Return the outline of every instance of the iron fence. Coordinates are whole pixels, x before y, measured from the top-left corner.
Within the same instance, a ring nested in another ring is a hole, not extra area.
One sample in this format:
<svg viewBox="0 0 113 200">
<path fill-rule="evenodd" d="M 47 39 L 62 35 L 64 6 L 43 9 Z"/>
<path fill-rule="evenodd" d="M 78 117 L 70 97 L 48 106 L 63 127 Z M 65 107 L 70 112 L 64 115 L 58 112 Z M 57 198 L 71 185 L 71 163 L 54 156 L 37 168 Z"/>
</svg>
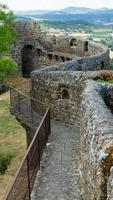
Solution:
<svg viewBox="0 0 113 200">
<path fill-rule="evenodd" d="M 42 103 L 37 101 L 29 96 L 27 96 L 18 91 L 14 88 L 10 87 L 10 109 L 11 111 L 18 119 L 23 120 L 28 124 L 29 123 L 33 126 L 38 127 L 38 128 L 34 137 L 32 141 L 20 166 L 14 179 L 13 183 L 10 188 L 5 198 L 5 200 L 31 200 L 31 195 L 34 183 L 37 173 L 40 168 L 40 164 L 41 158 L 49 136 L 51 130 L 50 119 L 50 108 L 47 108 L 47 105 L 43 111 L 42 116 L 38 115 L 39 114 L 34 111 L 34 106 L 36 106 L 41 107 Z"/>
<path fill-rule="evenodd" d="M 48 108 L 43 118 L 35 135 L 30 145 L 24 158 L 16 175 L 14 179 L 14 181 L 10 188 L 10 189 L 5 198 L 5 200 L 31 200 L 31 195 L 34 183 L 37 173 L 40 168 L 40 164 L 41 158 L 49 136 L 51 127 L 50 126 L 50 108 Z M 18 106 L 18 112 L 20 112 L 20 108 Z M 17 96 L 16 94 L 16 99 L 18 103 L 18 100 Z M 13 98 L 12 101 L 14 100 Z M 10 102 L 13 103 L 15 102 Z M 23 98 L 22 100 L 24 100 Z"/>
<path fill-rule="evenodd" d="M 48 107 L 45 103 L 44 105 L 43 103 L 36 100 L 31 97 L 24 94 L 20 92 L 14 88 L 10 87 L 10 109 L 11 113 L 15 115 L 18 119 L 26 123 L 28 124 L 26 125 L 32 125 L 30 126 L 38 127 Z M 41 112 L 37 112 L 40 110 L 41 110 Z M 36 109 L 37 108 L 39 109 Z"/>
</svg>

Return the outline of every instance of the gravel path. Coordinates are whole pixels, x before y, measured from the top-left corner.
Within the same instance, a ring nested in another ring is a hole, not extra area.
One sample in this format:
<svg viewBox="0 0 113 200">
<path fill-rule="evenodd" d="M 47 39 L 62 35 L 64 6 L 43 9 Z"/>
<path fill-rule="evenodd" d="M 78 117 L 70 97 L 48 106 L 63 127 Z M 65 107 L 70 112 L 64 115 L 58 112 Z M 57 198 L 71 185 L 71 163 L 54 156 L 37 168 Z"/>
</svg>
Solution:
<svg viewBox="0 0 113 200">
<path fill-rule="evenodd" d="M 81 200 L 79 181 L 78 163 L 79 157 L 79 144 L 80 146 L 79 137 L 79 128 L 71 127 L 67 127 L 59 122 L 52 122 L 52 132 L 47 145 L 41 164 L 41 169 L 37 176 L 35 184 L 33 193 L 32 194 L 32 200 Z"/>
</svg>

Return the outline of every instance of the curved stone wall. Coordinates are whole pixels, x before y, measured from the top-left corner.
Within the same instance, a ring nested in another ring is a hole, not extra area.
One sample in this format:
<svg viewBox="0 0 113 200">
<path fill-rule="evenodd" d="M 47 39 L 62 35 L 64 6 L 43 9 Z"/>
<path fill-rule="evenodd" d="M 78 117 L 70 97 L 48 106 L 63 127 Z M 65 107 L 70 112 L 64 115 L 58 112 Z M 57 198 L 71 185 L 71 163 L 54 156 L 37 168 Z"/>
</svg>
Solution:
<svg viewBox="0 0 113 200">
<path fill-rule="evenodd" d="M 51 37 L 51 40 L 47 38 L 41 33 L 41 29 L 39 23 L 38 23 L 34 21 L 23 21 L 21 22 L 17 21 L 15 25 L 16 28 L 18 32 L 18 36 L 16 41 L 13 47 L 12 48 L 12 56 L 14 60 L 18 63 L 19 67 L 19 71 L 22 72 L 22 51 L 26 46 L 31 45 L 35 50 L 33 56 L 32 70 L 42 67 L 42 65 L 46 66 L 54 63 L 66 62 L 70 62 L 71 59 L 75 65 L 76 70 L 83 71 L 93 70 L 106 69 L 106 68 L 109 63 L 109 49 L 106 47 L 100 44 L 95 43 L 91 41 L 86 41 L 81 39 L 73 38 L 65 38 L 57 39 L 55 45 L 53 40 Z M 42 62 L 41 67 L 40 64 L 39 59 L 41 55 L 45 56 L 48 59 L 46 63 L 46 60 Z M 41 54 L 38 54 L 40 50 Z"/>
<path fill-rule="evenodd" d="M 81 38 L 82 39 L 78 38 L 59 38 L 59 40 L 58 38 L 55 46 L 54 44 L 54 51 L 63 52 L 73 54 L 79 57 L 90 56 L 95 55 L 104 51 L 107 48 L 104 45 L 96 43 L 90 40 L 85 40 Z"/>
<path fill-rule="evenodd" d="M 31 86 L 32 84 L 31 93 L 32 97 L 40 102 L 42 102 L 51 107 L 51 116 L 56 119 L 60 121 L 72 124 L 79 123 L 80 119 L 80 109 L 81 97 L 84 87 L 85 80 L 90 79 L 97 77 L 97 72 L 83 72 L 73 71 L 72 72 L 73 68 L 69 71 L 65 71 L 64 68 L 61 72 L 58 67 L 58 66 L 52 68 L 50 67 L 32 72 L 31 79 Z M 34 106 L 34 110 L 41 114 L 41 111 L 43 111 L 43 105 L 42 107 L 38 106 Z M 68 64 L 69 64 L 67 61 L 67 68 L 69 67 Z"/>
</svg>

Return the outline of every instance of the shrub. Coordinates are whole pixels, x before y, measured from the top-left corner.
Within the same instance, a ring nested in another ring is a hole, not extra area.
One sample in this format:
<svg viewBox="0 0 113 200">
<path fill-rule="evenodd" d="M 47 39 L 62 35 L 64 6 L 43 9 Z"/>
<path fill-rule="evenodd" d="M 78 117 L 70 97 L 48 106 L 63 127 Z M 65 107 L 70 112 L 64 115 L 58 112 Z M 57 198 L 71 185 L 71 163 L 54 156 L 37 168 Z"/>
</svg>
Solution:
<svg viewBox="0 0 113 200">
<path fill-rule="evenodd" d="M 11 161 L 13 157 L 11 154 L 7 153 L 1 153 L 0 156 L 0 174 L 3 175 L 7 169 L 10 164 Z"/>
<path fill-rule="evenodd" d="M 0 82 L 3 82 L 7 76 L 12 75 L 16 73 L 17 65 L 12 59 L 7 56 L 2 56 L 0 59 Z"/>
<path fill-rule="evenodd" d="M 108 69 L 109 69 L 113 70 L 113 60 L 112 58 L 110 65 L 109 63 Z"/>
<path fill-rule="evenodd" d="M 13 25 L 13 24 L 15 20 L 14 15 L 7 6 L 0 3 L 0 53 L 7 52 L 9 52 L 11 50 L 11 46 L 14 41 L 15 41 L 17 33 L 16 34 L 16 30 Z"/>
</svg>

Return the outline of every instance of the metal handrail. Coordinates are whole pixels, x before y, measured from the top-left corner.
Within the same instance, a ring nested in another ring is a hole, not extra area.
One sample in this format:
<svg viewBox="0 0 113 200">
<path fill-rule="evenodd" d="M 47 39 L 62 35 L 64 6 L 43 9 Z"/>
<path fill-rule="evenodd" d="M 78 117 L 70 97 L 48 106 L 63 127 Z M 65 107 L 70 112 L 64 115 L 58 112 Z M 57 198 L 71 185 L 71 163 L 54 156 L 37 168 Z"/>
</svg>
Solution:
<svg viewBox="0 0 113 200">
<path fill-rule="evenodd" d="M 28 98 L 30 97 L 26 95 L 22 93 L 22 92 L 11 86 L 10 87 L 10 91 L 12 89 L 14 91 L 26 98 Z M 48 105 L 47 104 L 35 99 L 32 97 L 29 98 L 36 102 L 42 105 L 44 105 L 48 107 Z"/>
<path fill-rule="evenodd" d="M 18 170 L 16 174 L 13 182 L 9 190 L 4 199 L 5 200 L 26 200 L 31 200 L 31 195 L 33 186 L 37 173 L 36 173 L 40 168 L 40 163 L 43 151 L 45 146 L 47 142 L 47 140 L 51 131 L 50 118 L 50 108 L 48 108 L 39 126 L 31 143 L 24 157 Z M 27 185 L 26 184 L 25 190 L 23 194 L 19 193 L 22 191 L 23 193 L 24 188 L 20 188 L 23 186 L 22 181 L 25 180 L 26 180 L 25 178 L 27 178 Z M 31 166 L 33 169 L 34 167 L 34 158 L 36 162 L 35 164 L 36 166 L 33 172 L 31 178 L 30 176 L 30 172 L 31 174 L 32 170 L 30 171 Z M 25 172 L 26 170 L 26 176 L 28 177 L 24 177 L 24 173 L 22 178 L 21 175 L 22 177 L 22 172 Z M 29 162 L 30 157 L 32 154 L 33 152 L 32 160 Z M 21 195 L 21 199 L 20 199 L 18 195 Z M 46 123 L 46 128 L 48 129 L 45 129 L 45 125 Z M 34 154 L 34 150 L 35 148 L 35 152 Z M 32 163 L 33 161 L 33 165 Z M 21 181 L 21 185 L 20 183 Z M 18 186 L 20 187 L 17 187 Z"/>
</svg>

